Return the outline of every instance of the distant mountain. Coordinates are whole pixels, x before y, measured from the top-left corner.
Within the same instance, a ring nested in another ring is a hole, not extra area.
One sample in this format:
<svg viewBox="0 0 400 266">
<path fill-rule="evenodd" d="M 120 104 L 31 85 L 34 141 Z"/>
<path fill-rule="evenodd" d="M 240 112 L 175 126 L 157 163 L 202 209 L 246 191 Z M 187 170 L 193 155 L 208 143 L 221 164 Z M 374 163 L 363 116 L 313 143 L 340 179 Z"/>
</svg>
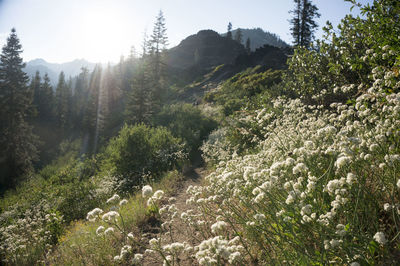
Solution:
<svg viewBox="0 0 400 266">
<path fill-rule="evenodd" d="M 89 71 L 93 70 L 96 64 L 87 61 L 83 59 L 77 59 L 73 61 L 65 63 L 57 64 L 59 63 L 51 63 L 47 62 L 43 59 L 35 59 L 26 63 L 25 71 L 30 78 L 35 75 L 36 71 L 39 71 L 42 77 L 47 73 L 52 83 L 52 84 L 56 84 L 58 80 L 59 72 L 64 71 L 66 78 L 77 76 L 81 71 L 81 67 L 85 67 L 89 69 Z"/>
<path fill-rule="evenodd" d="M 241 27 L 242 36 L 243 34 L 242 40 L 243 40 L 242 44 L 245 45 L 247 38 L 250 38 L 250 47 L 252 51 L 255 51 L 257 48 L 262 47 L 265 45 L 276 46 L 274 47 L 285 48 L 290 46 L 287 43 L 282 40 L 281 40 L 279 36 L 273 33 L 271 33 L 260 28 L 248 29 L 242 29 Z M 232 36 L 234 37 L 237 31 L 237 29 L 236 29 L 232 31 Z M 223 36 L 226 36 L 226 33 L 224 33 Z"/>
</svg>

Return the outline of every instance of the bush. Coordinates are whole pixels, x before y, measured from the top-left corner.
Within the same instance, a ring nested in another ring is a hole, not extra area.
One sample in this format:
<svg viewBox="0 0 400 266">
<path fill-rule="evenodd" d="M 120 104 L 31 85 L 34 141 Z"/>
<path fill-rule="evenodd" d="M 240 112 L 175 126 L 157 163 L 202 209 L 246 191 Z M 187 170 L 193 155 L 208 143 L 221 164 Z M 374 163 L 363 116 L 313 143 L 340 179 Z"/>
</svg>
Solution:
<svg viewBox="0 0 400 266">
<path fill-rule="evenodd" d="M 59 236 L 63 233 L 62 220 L 62 216 L 57 212 L 51 210 L 49 205 L 44 199 L 41 202 L 23 211 L 19 209 L 18 205 L 11 206 L 8 211 L 1 213 L 0 218 L 0 260 L 8 265 L 24 265 L 45 264 L 46 253 L 53 245 L 57 243 Z"/>
<path fill-rule="evenodd" d="M 162 173 L 180 166 L 186 158 L 185 148 L 180 139 L 173 137 L 170 131 L 162 127 L 152 128 L 143 124 L 132 126 L 125 125 L 120 131 L 118 136 L 111 140 L 105 151 L 102 169 L 103 174 L 108 171 L 119 180 L 118 189 L 126 192 L 131 191 L 134 186 L 141 185 L 145 180 L 146 176 L 150 176 L 157 179 Z"/>
<path fill-rule="evenodd" d="M 302 48 L 297 48 L 294 55 L 289 61 L 289 70 L 283 78 L 286 92 L 302 98 L 306 103 L 317 104 L 322 104 L 327 108 L 331 102 L 345 102 L 349 99 L 352 99 L 372 86 L 383 87 L 385 92 L 397 92 L 400 88 L 399 78 L 400 60 L 400 46 L 398 38 L 400 34 L 400 20 L 399 16 L 400 8 L 400 2 L 391 0 L 374 1 L 372 6 L 367 5 L 361 9 L 363 17 L 354 17 L 348 14 L 338 26 L 339 32 L 335 31 L 329 22 L 325 28 L 325 40 L 318 41 L 312 51 Z"/>
<path fill-rule="evenodd" d="M 194 159 L 202 143 L 207 137 L 210 132 L 217 127 L 216 122 L 212 119 L 204 116 L 199 109 L 190 104 L 172 104 L 174 105 L 165 106 L 159 114 L 154 117 L 154 124 L 164 126 L 169 129 L 174 136 L 180 138 L 186 142 L 189 150 L 190 159 Z"/>
</svg>

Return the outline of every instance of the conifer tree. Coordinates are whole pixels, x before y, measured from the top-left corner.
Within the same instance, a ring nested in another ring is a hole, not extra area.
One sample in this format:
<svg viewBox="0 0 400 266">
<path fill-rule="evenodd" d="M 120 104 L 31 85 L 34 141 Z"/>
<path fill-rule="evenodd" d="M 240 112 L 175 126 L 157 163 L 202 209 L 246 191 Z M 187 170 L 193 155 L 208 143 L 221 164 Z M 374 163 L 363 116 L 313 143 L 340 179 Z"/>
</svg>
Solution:
<svg viewBox="0 0 400 266">
<path fill-rule="evenodd" d="M 150 84 L 148 69 L 145 58 L 142 58 L 139 63 L 137 71 L 133 79 L 131 86 L 132 86 L 125 112 L 125 121 L 130 124 L 143 123 L 148 123 L 151 115 L 152 109 L 152 99 Z"/>
<path fill-rule="evenodd" d="M 75 88 L 73 98 L 73 123 L 76 128 L 80 130 L 83 128 L 83 119 L 85 106 L 87 102 L 88 95 L 89 75 L 89 71 L 86 67 L 82 67 L 81 72 L 78 76 L 76 80 Z"/>
<path fill-rule="evenodd" d="M 28 78 L 23 69 L 25 65 L 20 55 L 22 52 L 22 47 L 16 34 L 16 30 L 13 28 L 10 35 L 7 39 L 6 45 L 2 49 L 0 56 L 0 130 L 0 148 L 1 152 L 0 157 L 0 185 L 1 189 L 15 186 L 20 176 L 32 170 L 32 162 L 37 159 L 37 138 L 32 132 L 32 127 L 26 121 L 27 112 L 32 105 L 32 93 L 29 88 L 28 84 Z"/>
<path fill-rule="evenodd" d="M 96 65 L 91 75 L 89 83 L 88 94 L 88 99 L 85 108 L 83 119 L 84 129 L 85 133 L 85 137 L 88 143 L 88 147 L 87 151 L 95 152 L 95 149 L 97 141 L 96 134 L 99 128 L 98 121 L 100 119 L 99 114 L 99 103 L 102 69 L 100 65 Z"/>
<path fill-rule="evenodd" d="M 54 117 L 54 96 L 53 89 L 50 82 L 50 78 L 49 78 L 47 73 L 44 75 L 43 82 L 41 85 L 40 97 L 38 103 L 39 109 L 38 111 L 41 119 L 47 122 L 52 122 Z"/>
<path fill-rule="evenodd" d="M 229 22 L 227 28 L 227 33 L 226 37 L 229 39 L 232 39 L 232 31 L 231 33 L 232 28 L 232 24 L 233 23 Z"/>
<path fill-rule="evenodd" d="M 249 53 L 251 52 L 251 45 L 249 36 L 246 40 L 246 43 L 245 48 L 248 54 Z"/>
<path fill-rule="evenodd" d="M 71 98 L 70 100 L 71 94 L 70 87 L 66 84 L 64 72 L 61 72 L 59 76 L 58 85 L 57 83 L 56 92 L 56 121 L 57 125 L 61 130 L 64 134 L 69 128 L 70 116 L 70 106 Z"/>
<path fill-rule="evenodd" d="M 238 42 L 241 44 L 242 44 L 243 35 L 241 30 L 239 27 L 236 31 L 234 40 Z"/>
<path fill-rule="evenodd" d="M 315 29 L 319 26 L 314 19 L 320 17 L 317 7 L 311 3 L 311 0 L 294 0 L 295 6 L 295 10 L 289 12 L 293 14 L 293 18 L 290 20 L 291 28 L 290 28 L 293 39 L 293 44 L 296 46 L 301 46 L 309 48 L 314 37 Z"/>
<path fill-rule="evenodd" d="M 103 133 L 108 135 L 105 137 L 108 137 L 110 132 L 117 127 L 122 124 L 124 119 L 123 115 L 124 107 L 122 104 L 122 92 L 118 84 L 117 79 L 115 73 L 117 72 L 109 64 L 103 75 L 103 84 L 104 106 L 107 108 L 103 108 L 105 118 L 104 131 Z"/>
<path fill-rule="evenodd" d="M 35 75 L 32 79 L 31 81 L 30 88 L 33 93 L 33 106 L 35 109 L 35 119 L 33 120 L 38 120 L 39 118 L 40 108 L 39 104 L 40 106 L 41 90 L 41 79 L 39 71 L 36 71 Z"/>
<path fill-rule="evenodd" d="M 148 51 L 148 59 L 149 65 L 151 72 L 152 89 L 153 103 L 153 108 L 158 109 L 163 99 L 166 95 L 165 82 L 165 65 L 166 67 L 165 58 L 165 52 L 168 42 L 168 38 L 166 34 L 165 19 L 162 11 L 160 10 L 155 22 L 152 34 L 148 43 L 149 48 Z"/>
</svg>

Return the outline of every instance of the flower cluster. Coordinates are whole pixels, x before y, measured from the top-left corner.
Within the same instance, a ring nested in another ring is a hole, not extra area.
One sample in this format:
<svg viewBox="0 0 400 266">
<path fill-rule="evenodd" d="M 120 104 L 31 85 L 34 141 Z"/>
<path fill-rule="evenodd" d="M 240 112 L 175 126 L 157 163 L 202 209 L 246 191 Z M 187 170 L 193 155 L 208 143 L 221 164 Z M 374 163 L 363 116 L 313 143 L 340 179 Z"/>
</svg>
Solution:
<svg viewBox="0 0 400 266">
<path fill-rule="evenodd" d="M 27 265 L 36 263 L 40 261 L 44 263 L 46 254 L 56 242 L 57 239 L 62 232 L 62 217 L 51 211 L 49 206 L 44 200 L 31 209 L 27 209 L 22 215 L 18 215 L 19 211 L 11 209 L 5 212 L 0 215 L 0 253 L 4 263 L 12 265 Z"/>
</svg>

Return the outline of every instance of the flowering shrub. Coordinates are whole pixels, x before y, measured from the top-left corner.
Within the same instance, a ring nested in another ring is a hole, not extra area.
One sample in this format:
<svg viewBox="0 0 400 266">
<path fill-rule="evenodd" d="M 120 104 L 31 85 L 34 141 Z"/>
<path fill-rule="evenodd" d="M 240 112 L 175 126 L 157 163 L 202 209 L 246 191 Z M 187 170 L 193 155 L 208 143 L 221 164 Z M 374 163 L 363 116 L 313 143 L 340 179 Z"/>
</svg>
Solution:
<svg viewBox="0 0 400 266">
<path fill-rule="evenodd" d="M 251 264 L 272 265 L 284 262 L 309 265 L 330 263 L 339 265 L 396 264 L 398 260 L 398 248 L 400 244 L 400 127 L 399 28 L 399 1 L 381 0 L 374 2 L 373 6 L 362 8 L 366 19 L 347 16 L 339 27 L 340 35 L 335 35 L 329 25 L 327 31 L 332 40 L 326 43 L 320 42 L 317 50 L 297 50 L 290 63 L 290 69 L 285 78 L 285 86 L 298 95 L 299 99 L 287 99 L 280 97 L 272 100 L 270 108 L 241 114 L 233 125 L 242 136 L 237 138 L 242 143 L 253 143 L 247 151 L 218 159 L 218 152 L 206 143 L 203 149 L 205 159 L 217 163 L 215 172 L 206 178 L 206 185 L 189 187 L 187 204 L 191 208 L 175 218 L 166 217 L 164 223 L 173 225 L 177 219 L 183 220 L 192 236 L 190 240 L 180 245 L 185 253 L 202 265 L 237 264 Z M 164 253 L 164 264 L 173 264 L 179 261 L 169 253 L 168 245 L 155 238 L 151 243 Z"/>
<path fill-rule="evenodd" d="M 284 80 L 286 91 L 293 93 L 308 103 L 323 104 L 327 107 L 332 102 L 343 102 L 365 91 L 373 85 L 378 86 L 388 92 L 398 92 L 400 88 L 399 77 L 400 61 L 399 63 L 400 48 L 399 41 L 400 31 L 399 27 L 400 21 L 398 14 L 400 10 L 400 2 L 390 0 L 375 0 L 372 6 L 367 5 L 363 7 L 354 0 L 350 0 L 354 4 L 360 6 L 364 17 L 354 17 L 348 14 L 338 26 L 339 32 L 335 31 L 330 23 L 324 28 L 326 40 L 318 40 L 313 51 L 301 48 L 296 50 L 294 55 L 289 61 L 289 72 L 285 75 Z"/>
<path fill-rule="evenodd" d="M 396 260 L 395 253 L 391 253 L 400 242 L 397 238 L 400 228 L 396 225 L 400 220 L 399 183 L 400 161 L 400 94 L 386 94 L 373 86 L 368 92 L 358 97 L 354 106 L 334 103 L 328 111 L 321 106 L 305 105 L 299 100 L 287 100 L 280 98 L 274 101 L 274 112 L 283 114 L 271 120 L 268 112 L 260 110 L 253 120 L 262 126 L 265 140 L 259 143 L 259 153 L 233 157 L 219 163 L 215 172 L 207 177 L 207 186 L 189 187 L 188 192 L 191 196 L 186 203 L 194 207 L 180 215 L 200 243 L 193 245 L 181 243 L 186 251 L 202 265 L 228 263 L 239 264 L 245 261 L 272 264 L 285 261 L 308 264 L 329 262 L 339 264 L 384 262 L 393 264 Z M 159 239 L 152 244 L 167 257 L 167 247 L 161 245 Z"/>
<path fill-rule="evenodd" d="M 206 142 L 204 142 L 201 148 L 203 158 L 206 163 L 210 165 L 214 165 L 218 163 L 222 160 L 226 160 L 232 157 L 234 153 L 234 148 L 231 144 L 226 138 L 227 132 L 227 128 L 220 128 L 212 132 L 211 132 Z"/>
<path fill-rule="evenodd" d="M 16 207 L 4 212 L 0 216 L 0 257 L 3 262 L 8 265 L 32 265 L 38 263 L 44 263 L 48 252 L 57 241 L 62 232 L 62 217 L 56 212 L 52 212 L 46 202 L 43 201 L 31 209 L 26 210 L 24 213 L 20 213 Z"/>
<path fill-rule="evenodd" d="M 106 212 L 99 208 L 94 209 L 87 214 L 87 219 L 91 222 L 101 221 L 96 230 L 97 237 L 105 239 L 115 237 L 122 245 L 119 255 L 114 256 L 113 261 L 118 264 L 121 263 L 140 264 L 144 254 L 138 253 L 140 250 L 144 250 L 145 246 L 139 235 L 129 231 L 129 226 L 124 219 L 124 215 L 122 209 L 129 201 L 125 199 L 121 200 L 119 194 L 115 194 L 105 202 L 110 206 L 110 211 Z M 146 184 L 142 189 L 142 194 L 143 198 L 147 199 L 147 207 L 150 212 L 150 216 L 155 214 L 158 216 L 160 201 L 164 198 L 164 193 L 162 190 L 158 190 L 153 193 L 152 187 Z"/>
</svg>

